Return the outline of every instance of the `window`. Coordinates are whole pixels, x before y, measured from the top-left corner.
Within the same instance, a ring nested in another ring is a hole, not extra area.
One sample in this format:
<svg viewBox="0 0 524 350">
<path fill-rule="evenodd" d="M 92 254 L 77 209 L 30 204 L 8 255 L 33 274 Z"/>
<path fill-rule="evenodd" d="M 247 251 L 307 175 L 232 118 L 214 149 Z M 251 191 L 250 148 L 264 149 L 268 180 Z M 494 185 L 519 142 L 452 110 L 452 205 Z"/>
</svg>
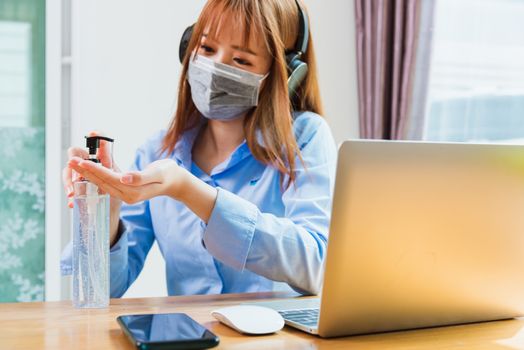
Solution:
<svg viewBox="0 0 524 350">
<path fill-rule="evenodd" d="M 524 0 L 436 0 L 433 39 L 429 79 L 428 98 L 423 139 L 441 141 L 459 141 L 524 143 L 524 27 L 521 22 L 524 17 Z"/>
<path fill-rule="evenodd" d="M 2 108 L 0 111 L 0 125 L 4 126 L 27 127 L 30 122 L 30 100 L 31 64 L 30 60 L 31 48 L 31 28 L 30 23 L 24 22 L 18 22 L 0 21 L 0 104 Z"/>
<path fill-rule="evenodd" d="M 27 301 L 44 300 L 44 273 L 45 181 L 45 125 L 44 104 L 45 68 L 44 34 L 45 0 L 1 0 L 0 5 L 0 160 L 0 241 L 0 302 Z"/>
</svg>

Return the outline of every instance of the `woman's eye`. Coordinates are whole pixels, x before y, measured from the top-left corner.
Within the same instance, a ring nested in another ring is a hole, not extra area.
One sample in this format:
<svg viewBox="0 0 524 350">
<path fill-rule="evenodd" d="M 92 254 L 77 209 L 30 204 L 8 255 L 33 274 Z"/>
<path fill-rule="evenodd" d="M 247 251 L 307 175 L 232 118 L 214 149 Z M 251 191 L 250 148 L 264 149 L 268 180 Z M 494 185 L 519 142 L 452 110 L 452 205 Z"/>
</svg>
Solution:
<svg viewBox="0 0 524 350">
<path fill-rule="evenodd" d="M 250 62 L 240 58 L 234 58 L 234 61 L 239 64 L 241 65 L 245 65 L 247 66 L 251 65 Z"/>
<path fill-rule="evenodd" d="M 207 53 L 212 53 L 214 52 L 213 48 L 210 47 L 206 45 L 201 45 L 201 49 Z"/>
</svg>

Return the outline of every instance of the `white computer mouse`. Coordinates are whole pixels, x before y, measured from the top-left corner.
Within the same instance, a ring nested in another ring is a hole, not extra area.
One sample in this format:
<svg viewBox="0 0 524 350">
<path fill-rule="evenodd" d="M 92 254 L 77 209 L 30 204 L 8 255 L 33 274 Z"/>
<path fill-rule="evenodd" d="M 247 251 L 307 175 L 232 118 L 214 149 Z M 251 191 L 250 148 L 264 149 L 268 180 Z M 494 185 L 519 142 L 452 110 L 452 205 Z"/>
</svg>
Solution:
<svg viewBox="0 0 524 350">
<path fill-rule="evenodd" d="M 281 330 L 284 326 L 284 321 L 281 315 L 276 311 L 266 307 L 251 305 L 236 305 L 215 310 L 211 312 L 212 316 L 226 325 L 242 333 L 256 335 L 273 333 Z"/>
</svg>

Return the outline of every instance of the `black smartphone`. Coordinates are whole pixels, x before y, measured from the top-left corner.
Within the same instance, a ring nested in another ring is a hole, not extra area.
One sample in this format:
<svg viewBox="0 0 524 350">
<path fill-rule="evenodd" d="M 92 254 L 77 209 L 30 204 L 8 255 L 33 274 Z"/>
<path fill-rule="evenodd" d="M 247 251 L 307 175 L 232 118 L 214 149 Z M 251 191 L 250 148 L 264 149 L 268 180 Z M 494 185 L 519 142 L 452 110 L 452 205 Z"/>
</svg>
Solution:
<svg viewBox="0 0 524 350">
<path fill-rule="evenodd" d="M 205 349 L 213 347 L 219 344 L 219 338 L 211 332 L 184 313 L 168 313 L 162 314 L 124 315 L 117 317 L 117 321 L 126 335 L 137 348 L 142 350 L 151 349 Z"/>
</svg>

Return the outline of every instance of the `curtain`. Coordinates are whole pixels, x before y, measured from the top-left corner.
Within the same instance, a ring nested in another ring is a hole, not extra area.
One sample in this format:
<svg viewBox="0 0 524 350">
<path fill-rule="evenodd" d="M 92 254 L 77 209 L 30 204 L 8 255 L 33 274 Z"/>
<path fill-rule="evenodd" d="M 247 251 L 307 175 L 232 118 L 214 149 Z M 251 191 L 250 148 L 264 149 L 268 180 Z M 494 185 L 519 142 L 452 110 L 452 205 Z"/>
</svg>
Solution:
<svg viewBox="0 0 524 350">
<path fill-rule="evenodd" d="M 434 0 L 355 0 L 357 59 L 360 134 L 361 138 L 378 139 L 417 139 L 421 136 L 425 107 L 430 55 Z"/>
</svg>

